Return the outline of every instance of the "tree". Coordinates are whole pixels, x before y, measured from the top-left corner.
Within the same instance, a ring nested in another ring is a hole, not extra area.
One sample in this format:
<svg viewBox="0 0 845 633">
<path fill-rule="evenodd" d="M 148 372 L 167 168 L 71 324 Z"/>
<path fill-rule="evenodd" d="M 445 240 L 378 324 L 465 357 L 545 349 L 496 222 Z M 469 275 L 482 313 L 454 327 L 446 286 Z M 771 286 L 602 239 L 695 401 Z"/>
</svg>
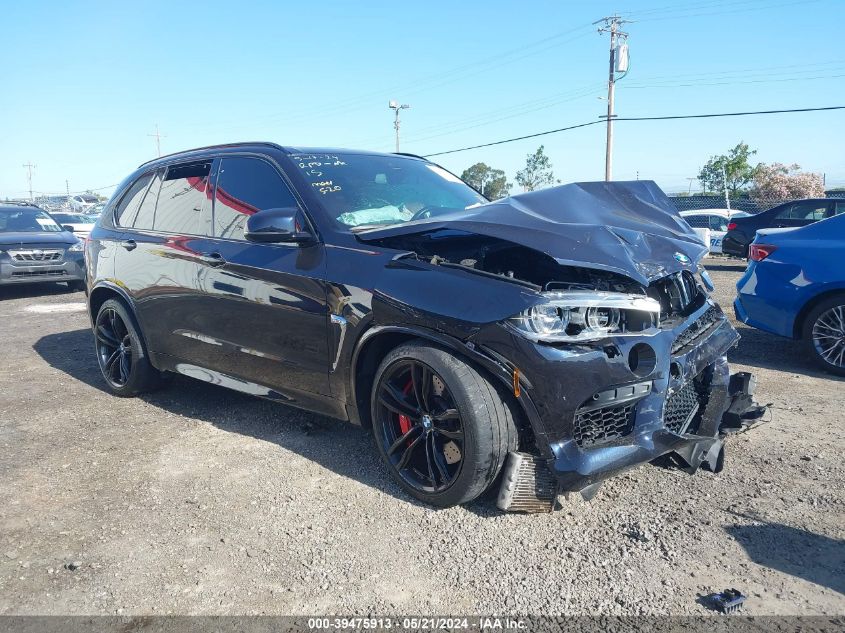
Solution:
<svg viewBox="0 0 845 633">
<path fill-rule="evenodd" d="M 767 165 L 760 163 L 754 172 L 751 194 L 754 199 L 769 202 L 803 198 L 824 197 L 825 194 L 822 175 L 809 172 L 800 172 L 800 165 L 794 164 L 788 166 L 778 163 Z"/>
<path fill-rule="evenodd" d="M 710 160 L 701 168 L 698 177 L 705 191 L 722 192 L 725 188 L 725 175 L 726 177 L 727 189 L 731 197 L 737 196 L 742 189 L 747 188 L 752 181 L 755 170 L 749 162 L 749 157 L 756 154 L 756 150 L 751 150 L 746 143 L 740 142 L 725 155 L 711 156 Z"/>
<path fill-rule="evenodd" d="M 555 181 L 550 160 L 544 153 L 544 146 L 541 145 L 535 153 L 527 155 L 525 169 L 518 171 L 516 175 L 516 181 L 526 191 L 532 191 L 554 183 Z"/>
<path fill-rule="evenodd" d="M 492 168 L 483 163 L 476 163 L 462 172 L 461 179 L 480 192 L 491 201 L 508 196 L 511 185 L 507 180 L 504 171 Z"/>
</svg>

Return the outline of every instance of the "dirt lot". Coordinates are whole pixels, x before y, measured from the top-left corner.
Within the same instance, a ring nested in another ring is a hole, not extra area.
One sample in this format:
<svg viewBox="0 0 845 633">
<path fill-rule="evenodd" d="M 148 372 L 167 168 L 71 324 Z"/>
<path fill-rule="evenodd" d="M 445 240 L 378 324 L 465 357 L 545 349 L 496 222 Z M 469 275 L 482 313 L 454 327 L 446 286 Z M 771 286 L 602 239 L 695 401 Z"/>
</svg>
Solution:
<svg viewBox="0 0 845 633">
<path fill-rule="evenodd" d="M 0 291 L 0 614 L 396 613 L 433 614 L 479 613 L 568 614 L 706 613 L 697 596 L 734 586 L 748 594 L 747 614 L 845 614 L 845 381 L 815 372 L 796 344 L 740 326 L 743 340 L 731 354 L 735 369 L 753 370 L 759 377 L 758 400 L 773 403 L 771 422 L 729 441 L 725 471 L 719 476 L 704 472 L 692 476 L 647 465 L 607 484 L 592 502 L 572 498 L 553 515 L 503 515 L 490 499 L 439 512 L 411 501 L 387 476 L 366 433 L 334 421 L 179 377 L 166 389 L 141 399 L 119 400 L 103 391 L 81 293 L 38 288 Z M 710 261 L 719 300 L 728 309 L 740 268 Z"/>
</svg>

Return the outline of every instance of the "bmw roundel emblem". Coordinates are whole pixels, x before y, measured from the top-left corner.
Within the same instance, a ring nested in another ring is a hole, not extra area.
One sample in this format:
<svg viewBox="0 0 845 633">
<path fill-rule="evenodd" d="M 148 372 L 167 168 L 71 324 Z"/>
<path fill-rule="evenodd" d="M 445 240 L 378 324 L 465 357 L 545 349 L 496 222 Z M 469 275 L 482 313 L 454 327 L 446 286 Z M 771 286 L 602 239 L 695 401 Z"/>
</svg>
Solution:
<svg viewBox="0 0 845 633">
<path fill-rule="evenodd" d="M 684 254 L 679 252 L 675 252 L 677 253 L 674 253 L 674 259 L 675 259 L 682 264 L 686 265 L 690 263 L 690 258 Z"/>
</svg>

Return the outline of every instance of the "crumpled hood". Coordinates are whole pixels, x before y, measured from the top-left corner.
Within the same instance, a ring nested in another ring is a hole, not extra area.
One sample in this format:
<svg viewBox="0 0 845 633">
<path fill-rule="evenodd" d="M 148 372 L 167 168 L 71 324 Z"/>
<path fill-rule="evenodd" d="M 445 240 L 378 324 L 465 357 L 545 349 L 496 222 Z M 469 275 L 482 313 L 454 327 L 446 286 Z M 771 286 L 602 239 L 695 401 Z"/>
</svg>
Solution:
<svg viewBox="0 0 845 633">
<path fill-rule="evenodd" d="M 698 262 L 708 250 L 654 181 L 575 183 L 517 195 L 461 212 L 358 233 L 358 239 L 369 242 L 396 236 L 451 230 L 498 238 L 546 253 L 562 265 L 583 266 L 620 273 L 646 285 L 655 279 L 683 269 L 695 270 Z"/>
<path fill-rule="evenodd" d="M 55 232 L 39 231 L 37 232 L 0 232 L 0 246 L 6 247 L 30 245 L 34 244 L 64 246 L 69 246 L 74 244 L 79 241 L 72 233 L 65 231 Z"/>
</svg>

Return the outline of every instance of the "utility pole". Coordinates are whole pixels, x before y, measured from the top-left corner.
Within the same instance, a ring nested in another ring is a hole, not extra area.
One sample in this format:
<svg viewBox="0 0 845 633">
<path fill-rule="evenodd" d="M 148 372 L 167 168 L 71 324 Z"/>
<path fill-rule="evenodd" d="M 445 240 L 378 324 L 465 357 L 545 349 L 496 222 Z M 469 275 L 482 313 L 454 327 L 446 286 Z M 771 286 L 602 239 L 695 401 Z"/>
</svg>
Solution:
<svg viewBox="0 0 845 633">
<path fill-rule="evenodd" d="M 723 178 L 723 185 L 725 201 L 727 210 L 731 211 L 728 189 L 727 181 L 726 170 L 724 162 L 721 167 Z"/>
<path fill-rule="evenodd" d="M 22 166 L 27 169 L 28 186 L 29 194 L 30 201 L 34 201 L 33 195 L 32 184 L 32 171 L 36 166 L 36 165 L 29 163 L 22 165 Z"/>
<path fill-rule="evenodd" d="M 691 195 L 691 189 L 693 182 L 694 182 L 699 179 L 692 177 L 688 177 L 686 178 L 689 182 L 688 195 Z"/>
<path fill-rule="evenodd" d="M 160 134 L 158 123 L 155 126 L 155 134 L 148 134 L 147 136 L 156 138 L 157 156 L 161 157 L 160 140 L 164 135 Z"/>
<path fill-rule="evenodd" d="M 70 197 L 69 186 L 69 182 L 66 178 L 66 192 L 68 200 Z"/>
<path fill-rule="evenodd" d="M 599 33 L 610 32 L 610 48 L 606 123 L 607 121 L 606 141 L 605 181 L 612 181 L 612 176 L 613 124 L 614 110 L 615 82 L 617 81 L 616 72 L 621 72 L 623 78 L 627 73 L 627 33 L 620 30 L 621 25 L 631 22 L 617 15 L 613 15 L 599 20 L 592 24 L 603 24 L 598 28 Z M 617 56 L 618 47 L 625 46 L 624 55 Z"/>
<path fill-rule="evenodd" d="M 399 105 L 398 101 L 394 100 L 389 100 L 389 108 L 395 111 L 395 116 L 394 126 L 395 132 L 395 150 L 398 154 L 400 150 L 399 146 L 400 136 L 400 110 L 410 108 L 410 105 L 406 104 Z"/>
</svg>

